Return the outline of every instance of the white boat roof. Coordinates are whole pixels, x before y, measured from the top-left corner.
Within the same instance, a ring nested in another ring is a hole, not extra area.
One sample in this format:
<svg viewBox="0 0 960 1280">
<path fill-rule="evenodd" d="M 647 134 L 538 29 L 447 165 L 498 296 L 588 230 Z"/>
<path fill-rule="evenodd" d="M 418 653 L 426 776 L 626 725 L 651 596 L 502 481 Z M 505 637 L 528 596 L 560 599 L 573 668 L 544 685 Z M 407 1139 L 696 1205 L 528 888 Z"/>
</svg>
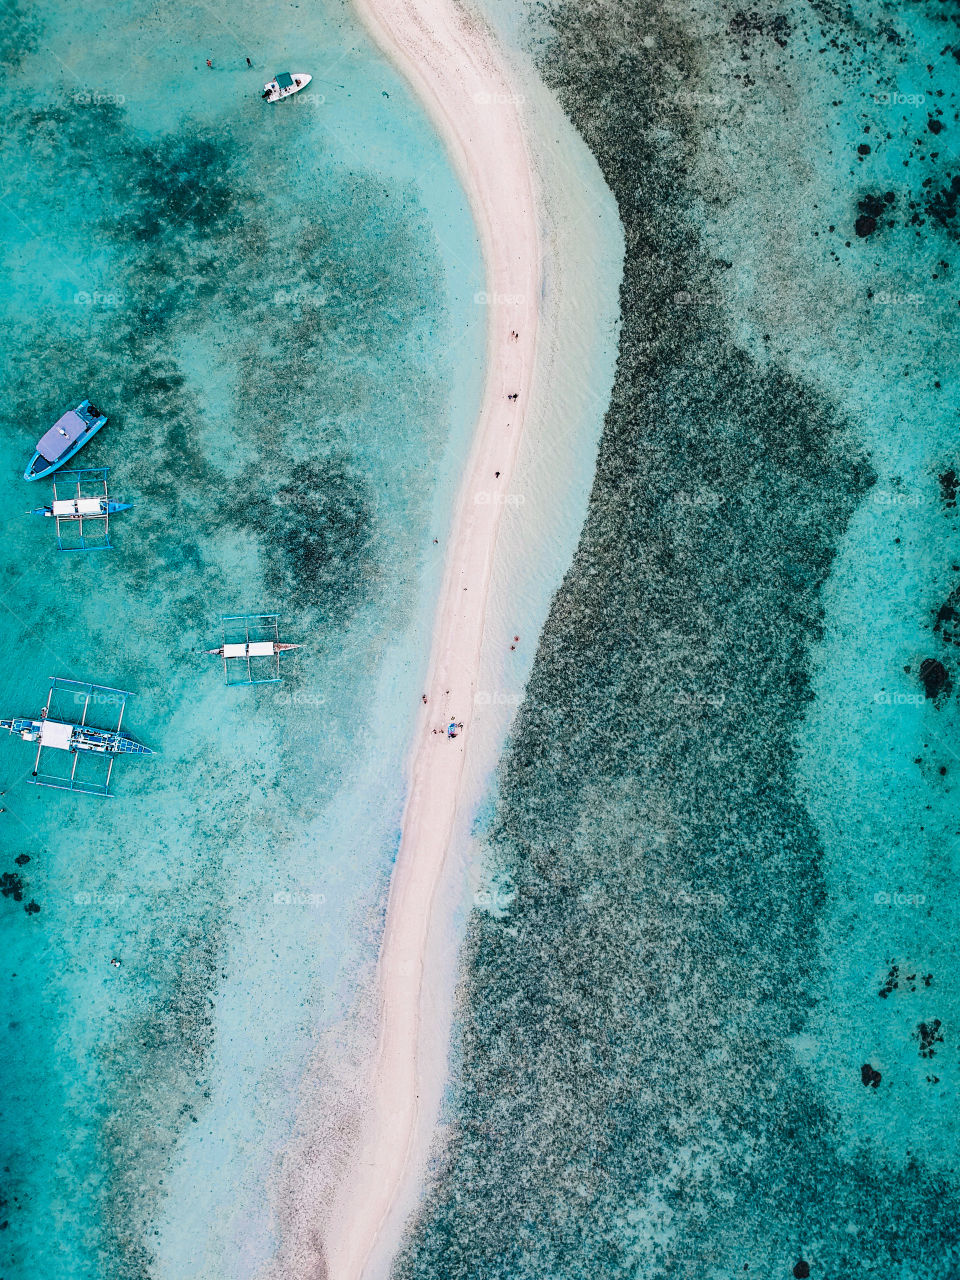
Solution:
<svg viewBox="0 0 960 1280">
<path fill-rule="evenodd" d="M 40 739 L 40 745 L 58 749 L 68 749 L 71 741 L 73 726 L 68 723 L 59 722 L 48 719 L 44 719 L 41 724 Z"/>
<path fill-rule="evenodd" d="M 241 658 L 263 656 L 272 656 L 274 652 L 274 641 L 262 641 L 260 642 L 238 643 L 225 643 L 223 647 L 223 655 L 224 659 L 233 658 Z"/>
<path fill-rule="evenodd" d="M 37 450 L 43 458 L 50 462 L 56 461 L 80 436 L 88 425 L 74 409 L 64 414 L 41 438 L 37 446 Z"/>
<path fill-rule="evenodd" d="M 57 500 L 53 502 L 52 507 L 54 516 L 64 516 L 76 514 L 85 515 L 101 515 L 101 498 L 97 497 L 65 500 Z"/>
</svg>

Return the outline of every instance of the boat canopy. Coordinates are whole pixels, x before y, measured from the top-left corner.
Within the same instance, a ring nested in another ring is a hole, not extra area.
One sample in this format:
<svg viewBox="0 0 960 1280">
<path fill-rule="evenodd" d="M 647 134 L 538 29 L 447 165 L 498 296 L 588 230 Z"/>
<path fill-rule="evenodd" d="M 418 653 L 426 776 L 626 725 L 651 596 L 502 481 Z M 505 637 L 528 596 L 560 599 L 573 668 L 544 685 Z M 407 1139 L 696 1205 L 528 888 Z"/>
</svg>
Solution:
<svg viewBox="0 0 960 1280">
<path fill-rule="evenodd" d="M 48 719 L 44 719 L 41 726 L 40 739 L 40 745 L 58 749 L 69 749 L 73 730 L 73 726 L 68 723 L 59 722 Z"/>
<path fill-rule="evenodd" d="M 98 497 L 84 497 L 76 499 L 58 499 L 53 501 L 52 508 L 54 516 L 83 515 L 103 515 L 102 499 Z"/>
<path fill-rule="evenodd" d="M 53 479 L 53 504 L 44 511 L 55 518 L 58 550 L 64 552 L 110 549 L 109 522 L 115 511 L 127 508 L 128 504 L 111 502 L 107 485 L 108 468 L 89 468 L 75 471 L 63 471 Z"/>
<path fill-rule="evenodd" d="M 242 658 L 262 656 L 271 656 L 275 653 L 274 641 L 253 641 L 246 643 L 224 643 L 222 656 L 226 658 Z"/>
<path fill-rule="evenodd" d="M 274 652 L 274 641 L 253 641 L 248 644 L 247 649 L 248 655 L 252 657 L 257 656 L 272 656 Z"/>
<path fill-rule="evenodd" d="M 37 446 L 37 452 L 49 462 L 55 462 L 83 433 L 89 425 L 74 409 L 66 413 L 42 436 Z"/>
<path fill-rule="evenodd" d="M 224 615 L 221 619 L 223 643 L 219 649 L 207 652 L 219 653 L 223 660 L 225 683 L 229 686 L 274 683 L 281 681 L 280 651 L 298 647 L 294 645 L 280 645 L 278 614 L 248 614 L 244 615 Z"/>
<path fill-rule="evenodd" d="M 293 82 L 292 73 L 280 73 L 275 76 L 277 85 L 281 89 L 290 87 Z"/>
</svg>

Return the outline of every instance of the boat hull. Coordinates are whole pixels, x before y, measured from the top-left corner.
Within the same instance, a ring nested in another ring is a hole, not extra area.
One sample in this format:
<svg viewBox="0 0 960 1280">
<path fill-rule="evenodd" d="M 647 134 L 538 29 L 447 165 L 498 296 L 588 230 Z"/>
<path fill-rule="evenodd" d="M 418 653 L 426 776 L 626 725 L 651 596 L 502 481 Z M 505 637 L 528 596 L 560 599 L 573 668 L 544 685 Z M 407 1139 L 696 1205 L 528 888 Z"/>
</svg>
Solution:
<svg viewBox="0 0 960 1280">
<path fill-rule="evenodd" d="M 254 657 L 274 656 L 280 653 L 298 649 L 303 646 L 298 643 L 276 642 L 248 642 L 229 645 L 204 651 L 209 655 L 224 658 L 243 659 Z"/>
<path fill-rule="evenodd" d="M 115 502 L 111 500 L 105 504 L 101 504 L 101 515 L 104 514 L 112 515 L 122 511 L 132 509 L 132 503 Z M 53 508 L 50 505 L 33 509 L 30 514 L 52 518 L 54 514 Z"/>
<path fill-rule="evenodd" d="M 312 81 L 312 75 L 305 73 L 287 73 L 291 79 L 291 84 L 282 87 L 276 78 L 264 85 L 263 98 L 269 102 L 276 102 L 292 96 L 305 88 Z"/>
<path fill-rule="evenodd" d="M 86 399 L 72 412 L 84 416 L 86 425 L 80 434 L 66 446 L 64 450 L 53 462 L 36 448 L 24 474 L 24 479 L 29 482 L 50 476 L 72 458 L 102 427 L 108 420 L 107 416 L 102 414 L 92 419 L 87 412 L 90 402 Z"/>
<path fill-rule="evenodd" d="M 153 751 L 124 732 L 97 729 L 89 726 L 52 724 L 42 719 L 16 718 L 0 720 L 0 727 L 28 742 L 40 742 L 44 745 L 72 752 L 88 752 L 105 755 L 132 754 L 151 755 Z M 63 734 L 63 740 L 48 740 L 44 729 L 59 728 L 70 729 L 69 736 Z"/>
</svg>

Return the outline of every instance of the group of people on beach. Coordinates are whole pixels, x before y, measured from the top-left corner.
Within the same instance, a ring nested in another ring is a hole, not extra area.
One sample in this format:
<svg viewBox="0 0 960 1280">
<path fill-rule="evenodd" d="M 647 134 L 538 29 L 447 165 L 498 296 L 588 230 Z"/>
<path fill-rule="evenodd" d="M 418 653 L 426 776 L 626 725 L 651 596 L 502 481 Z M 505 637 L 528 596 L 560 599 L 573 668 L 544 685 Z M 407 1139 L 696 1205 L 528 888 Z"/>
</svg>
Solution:
<svg viewBox="0 0 960 1280">
<path fill-rule="evenodd" d="M 445 728 L 435 728 L 431 731 L 434 735 L 445 733 L 448 738 L 455 739 L 464 728 L 464 723 L 452 718 Z M 512 403 L 517 401 L 519 393 L 509 393 L 506 398 Z M 511 329 L 510 336 L 511 341 L 516 341 L 520 338 L 518 331 Z M 515 650 L 516 644 L 519 640 L 519 636 L 514 636 L 514 643 L 510 645 L 511 650 Z M 425 692 L 422 696 L 422 702 L 425 706 L 429 701 Z M 500 478 L 500 470 L 495 473 L 496 478 Z M 435 537 L 434 544 L 438 541 Z"/>
<path fill-rule="evenodd" d="M 459 732 L 463 730 L 464 726 L 463 722 L 456 721 L 452 718 L 445 728 L 435 728 L 431 731 L 434 735 L 445 732 L 449 738 L 456 738 Z M 422 702 L 425 706 L 429 701 L 426 692 L 422 696 Z"/>
</svg>

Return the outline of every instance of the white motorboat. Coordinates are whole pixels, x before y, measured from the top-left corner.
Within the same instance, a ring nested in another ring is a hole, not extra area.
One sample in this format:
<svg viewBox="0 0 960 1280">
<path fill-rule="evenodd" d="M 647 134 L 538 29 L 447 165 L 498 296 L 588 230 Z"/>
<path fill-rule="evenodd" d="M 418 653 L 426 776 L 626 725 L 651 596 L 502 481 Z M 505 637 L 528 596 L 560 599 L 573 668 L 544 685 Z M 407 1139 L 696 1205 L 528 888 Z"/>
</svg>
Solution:
<svg viewBox="0 0 960 1280">
<path fill-rule="evenodd" d="M 265 84 L 262 96 L 267 102 L 275 102 L 293 95 L 308 85 L 312 81 L 312 76 L 306 73 L 278 73 L 273 80 Z"/>
</svg>

